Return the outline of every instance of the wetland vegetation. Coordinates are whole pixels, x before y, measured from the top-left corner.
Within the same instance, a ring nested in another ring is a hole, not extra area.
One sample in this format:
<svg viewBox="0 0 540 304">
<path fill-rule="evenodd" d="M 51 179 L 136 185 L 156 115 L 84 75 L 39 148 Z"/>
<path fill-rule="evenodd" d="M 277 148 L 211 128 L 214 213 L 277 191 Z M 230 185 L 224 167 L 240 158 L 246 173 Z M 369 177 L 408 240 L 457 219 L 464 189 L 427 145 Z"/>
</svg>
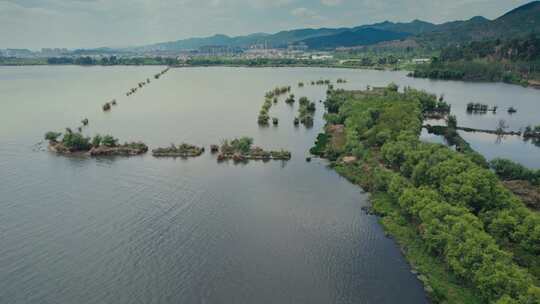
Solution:
<svg viewBox="0 0 540 304">
<path fill-rule="evenodd" d="M 325 102 L 328 111 L 326 132 L 319 136 L 312 153 L 329 158 L 338 172 L 371 192 L 373 205 L 387 231 L 395 237 L 415 269 L 420 272 L 427 291 L 435 302 L 464 303 L 534 303 L 539 299 L 540 289 L 536 283 L 540 275 L 538 256 L 540 252 L 540 216 L 528 209 L 519 198 L 506 189 L 496 175 L 470 155 L 454 151 L 443 145 L 420 142 L 419 138 L 425 111 L 437 102 L 436 96 L 406 87 L 402 94 L 390 86 L 385 90 L 351 91 L 335 90 Z"/>
<path fill-rule="evenodd" d="M 231 159 L 237 162 L 242 162 L 250 160 L 291 160 L 291 154 L 289 151 L 281 150 L 267 151 L 259 147 L 253 146 L 253 139 L 249 137 L 242 137 L 240 138 L 235 138 L 231 140 L 225 140 L 222 142 L 218 156 L 218 161 L 222 161 Z"/>
<path fill-rule="evenodd" d="M 172 144 L 168 147 L 164 148 L 159 148 L 152 150 L 152 155 L 155 157 L 196 157 L 202 155 L 205 151 L 204 147 L 200 147 L 185 143 L 178 145 Z"/>
<path fill-rule="evenodd" d="M 299 110 L 298 118 L 299 122 L 303 124 L 307 127 L 309 127 L 313 126 L 313 119 L 314 121 L 313 115 L 316 110 L 316 105 L 315 103 L 310 101 L 307 97 L 302 97 L 300 98 L 299 99 L 299 107 L 298 112 Z"/>
<path fill-rule="evenodd" d="M 120 144 L 119 143 L 118 139 L 110 135 L 97 135 L 92 138 L 84 136 L 81 132 L 74 132 L 69 128 L 63 133 L 50 131 L 45 134 L 45 138 L 49 143 L 49 149 L 54 152 L 61 154 L 77 154 L 93 156 L 131 156 L 143 154 L 148 151 L 148 147 L 143 142 L 136 142 Z"/>
</svg>

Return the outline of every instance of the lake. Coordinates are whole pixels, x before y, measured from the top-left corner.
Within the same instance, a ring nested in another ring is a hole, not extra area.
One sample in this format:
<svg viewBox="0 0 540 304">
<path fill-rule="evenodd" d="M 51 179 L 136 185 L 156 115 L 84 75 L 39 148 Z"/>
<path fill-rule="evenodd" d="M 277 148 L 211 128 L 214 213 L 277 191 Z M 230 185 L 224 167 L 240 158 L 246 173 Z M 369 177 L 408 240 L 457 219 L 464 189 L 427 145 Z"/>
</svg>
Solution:
<svg viewBox="0 0 540 304">
<path fill-rule="evenodd" d="M 354 89 L 394 82 L 445 94 L 461 124 L 490 128 L 499 116 L 507 119 L 512 128 L 536 123 L 538 91 L 509 85 L 434 81 L 407 78 L 403 72 L 307 68 L 196 68 L 172 69 L 159 80 L 151 78 L 164 67 L 45 67 L 1 67 L 0 75 L 0 300 L 4 303 L 426 303 L 422 285 L 411 272 L 394 241 L 386 237 L 376 218 L 361 211 L 361 207 L 369 205 L 367 195 L 331 170 L 324 161 L 305 162 L 305 158 L 323 124 L 323 106 L 317 101 L 325 99 L 325 87 L 311 86 L 296 88 L 298 81 L 345 78 L 349 81 L 340 87 Z M 152 148 L 183 142 L 207 146 L 236 136 L 251 136 L 263 149 L 289 149 L 294 157 L 288 162 L 251 162 L 247 164 L 219 163 L 208 153 L 196 159 L 157 159 L 149 155 L 130 158 L 99 158 L 63 157 L 47 152 L 41 138 L 46 131 L 78 126 L 85 116 L 90 122 L 85 134 L 111 134 L 123 140 L 142 140 Z M 255 121 L 267 91 L 278 85 L 292 85 L 295 96 L 306 96 L 317 102 L 316 120 L 313 128 L 293 127 L 298 104 L 291 107 L 281 100 L 269 112 L 280 119 L 279 127 L 260 128 Z M 471 117 L 465 114 L 465 104 L 471 100 L 515 106 L 519 112 L 508 118 L 503 111 L 494 116 Z M 126 90 L 150 77 L 153 82 L 131 97 L 125 97 Z M 100 106 L 115 97 L 119 103 L 110 113 L 104 113 Z M 538 165 L 538 156 L 524 158 L 511 152 L 514 159 Z M 524 144 L 503 141 L 502 146 Z"/>
</svg>

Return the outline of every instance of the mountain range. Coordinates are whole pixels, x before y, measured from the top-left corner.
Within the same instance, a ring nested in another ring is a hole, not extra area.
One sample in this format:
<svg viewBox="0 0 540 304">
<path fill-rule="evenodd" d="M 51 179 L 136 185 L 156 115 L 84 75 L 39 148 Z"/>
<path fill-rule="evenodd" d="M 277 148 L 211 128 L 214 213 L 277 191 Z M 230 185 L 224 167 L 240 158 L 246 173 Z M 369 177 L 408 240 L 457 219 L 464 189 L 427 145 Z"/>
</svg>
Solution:
<svg viewBox="0 0 540 304">
<path fill-rule="evenodd" d="M 403 23 L 385 22 L 349 28 L 339 28 L 299 29 L 279 32 L 274 34 L 259 33 L 243 36 L 232 37 L 225 35 L 217 35 L 201 38 L 192 38 L 131 48 L 132 51 L 174 51 L 198 49 L 207 46 L 238 47 L 244 48 L 258 44 L 263 44 L 269 47 L 281 48 L 293 44 L 304 44 L 311 49 L 333 49 L 339 47 L 346 47 L 372 45 L 383 42 L 399 40 L 414 40 L 420 45 L 438 47 L 456 43 L 499 38 L 503 39 L 526 35 L 532 32 L 540 34 L 540 1 L 534 1 L 517 8 L 493 20 L 479 16 L 466 20 L 435 24 L 419 20 Z"/>
</svg>

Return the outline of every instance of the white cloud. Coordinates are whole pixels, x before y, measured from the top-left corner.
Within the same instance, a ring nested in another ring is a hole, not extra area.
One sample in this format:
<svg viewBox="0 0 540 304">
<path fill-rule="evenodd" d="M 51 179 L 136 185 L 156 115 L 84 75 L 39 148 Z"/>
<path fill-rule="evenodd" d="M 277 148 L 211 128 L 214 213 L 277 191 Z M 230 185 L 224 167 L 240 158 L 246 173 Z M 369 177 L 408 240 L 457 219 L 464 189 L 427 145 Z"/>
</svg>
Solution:
<svg viewBox="0 0 540 304">
<path fill-rule="evenodd" d="M 409 21 L 416 18 L 434 22 L 464 19 L 477 15 L 493 18 L 531 0 L 353 0 L 171 0 L 0 0 L 0 48 L 15 48 L 68 47 L 68 48 L 135 45 L 219 34 L 238 35 L 259 32 L 276 32 L 282 30 L 306 27 L 338 26 L 354 26 L 387 20 L 394 21 Z"/>
</svg>

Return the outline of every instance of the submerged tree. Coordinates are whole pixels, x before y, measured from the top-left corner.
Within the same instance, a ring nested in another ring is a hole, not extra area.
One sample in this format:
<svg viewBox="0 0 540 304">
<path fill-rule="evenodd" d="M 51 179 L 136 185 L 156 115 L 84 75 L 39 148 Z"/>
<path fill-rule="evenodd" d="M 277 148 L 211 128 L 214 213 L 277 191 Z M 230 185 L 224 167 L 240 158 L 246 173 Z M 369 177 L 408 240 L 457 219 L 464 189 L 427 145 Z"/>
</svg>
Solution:
<svg viewBox="0 0 540 304">
<path fill-rule="evenodd" d="M 57 142 L 58 138 L 63 134 L 59 132 L 50 131 L 46 133 L 44 137 L 45 139 L 46 140 L 52 142 Z"/>
</svg>

